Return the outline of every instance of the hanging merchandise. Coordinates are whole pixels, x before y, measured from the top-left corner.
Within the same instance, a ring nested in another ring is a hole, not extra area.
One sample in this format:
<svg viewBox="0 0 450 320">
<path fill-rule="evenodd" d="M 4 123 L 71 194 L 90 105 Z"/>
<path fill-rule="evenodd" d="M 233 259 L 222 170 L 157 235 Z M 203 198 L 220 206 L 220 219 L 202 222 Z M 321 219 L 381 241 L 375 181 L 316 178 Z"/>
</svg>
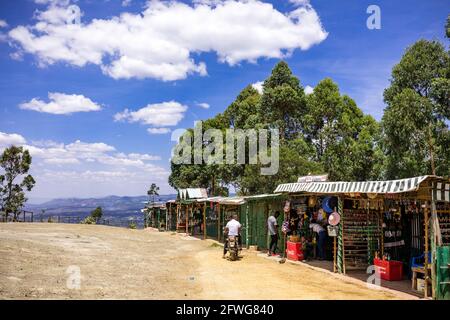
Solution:
<svg viewBox="0 0 450 320">
<path fill-rule="evenodd" d="M 322 207 L 324 211 L 328 213 L 332 213 L 337 205 L 337 201 L 335 197 L 325 197 L 322 203 Z"/>
<path fill-rule="evenodd" d="M 308 207 L 315 207 L 317 202 L 317 198 L 312 196 L 310 198 L 309 196 L 308 203 Z"/>
<path fill-rule="evenodd" d="M 289 213 L 290 209 L 290 201 L 286 201 L 284 206 L 283 210 L 285 213 Z"/>
<path fill-rule="evenodd" d="M 332 226 L 337 226 L 339 224 L 340 220 L 340 214 L 334 211 L 334 212 L 331 213 L 328 219 L 328 223 Z"/>
<path fill-rule="evenodd" d="M 287 233 L 290 231 L 289 224 L 289 220 L 288 222 L 287 220 L 283 222 L 281 230 L 282 230 L 282 232 L 286 234 Z"/>
</svg>

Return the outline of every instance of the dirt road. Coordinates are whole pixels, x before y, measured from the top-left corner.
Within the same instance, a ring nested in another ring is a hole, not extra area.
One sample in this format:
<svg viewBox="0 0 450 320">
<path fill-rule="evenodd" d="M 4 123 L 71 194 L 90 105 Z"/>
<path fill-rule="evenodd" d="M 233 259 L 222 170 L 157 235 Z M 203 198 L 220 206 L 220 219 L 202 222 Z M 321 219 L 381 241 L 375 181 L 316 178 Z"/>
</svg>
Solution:
<svg viewBox="0 0 450 320">
<path fill-rule="evenodd" d="M 203 241 L 168 232 L 162 233 L 145 230 L 138 230 L 92 225 L 0 223 L 0 299 L 7 299 L 279 299 L 400 299 L 406 297 L 391 292 L 369 289 L 362 284 L 343 281 L 328 274 L 299 265 L 281 264 L 257 257 L 255 252 L 244 252 L 241 261 L 231 262 L 221 258 L 221 248 L 209 240 Z M 78 282 L 72 280 L 79 272 L 81 276 L 80 289 L 76 289 Z"/>
</svg>

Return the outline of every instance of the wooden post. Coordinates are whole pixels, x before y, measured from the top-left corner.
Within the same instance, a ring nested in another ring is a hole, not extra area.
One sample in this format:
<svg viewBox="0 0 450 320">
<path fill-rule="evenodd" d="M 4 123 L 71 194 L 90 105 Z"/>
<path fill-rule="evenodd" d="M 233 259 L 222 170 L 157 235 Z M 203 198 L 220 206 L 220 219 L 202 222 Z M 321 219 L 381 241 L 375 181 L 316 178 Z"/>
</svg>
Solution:
<svg viewBox="0 0 450 320">
<path fill-rule="evenodd" d="M 192 216 L 193 219 L 194 217 L 194 213 L 193 215 L 194 208 L 194 204 L 195 203 L 191 204 L 191 208 L 190 212 Z M 193 225 L 191 229 L 189 230 L 191 230 L 190 234 L 193 235 L 194 235 L 195 232 L 194 227 L 195 229 L 195 225 Z M 193 221 L 195 221 L 194 219 Z"/>
<path fill-rule="evenodd" d="M 206 227 L 206 201 L 204 202 L 203 211 L 203 238 L 205 239 L 207 238 Z"/>
<path fill-rule="evenodd" d="M 338 226 L 338 232 L 337 247 L 338 245 L 337 252 L 337 269 L 338 273 L 344 273 L 345 275 L 345 267 L 344 246 L 344 238 L 343 240 L 344 234 L 343 226 L 344 220 L 343 205 L 343 201 L 342 197 L 338 197 L 338 212 L 341 216 L 340 223 Z"/>
<path fill-rule="evenodd" d="M 166 219 L 165 224 L 165 229 L 167 232 L 168 228 L 168 215 L 169 213 L 167 207 L 166 208 L 166 217 L 165 221 Z"/>
<path fill-rule="evenodd" d="M 188 228 L 189 216 L 189 204 L 186 205 L 185 216 L 186 216 L 185 219 L 185 230 L 187 236 L 188 234 L 188 230 L 189 232 Z"/>
<path fill-rule="evenodd" d="M 337 248 L 336 237 L 333 237 L 333 272 L 336 273 L 337 265 L 336 267 L 337 255 Z"/>
<path fill-rule="evenodd" d="M 179 204 L 176 204 L 176 231 L 178 231 L 179 227 Z"/>
<path fill-rule="evenodd" d="M 249 246 L 249 205 L 247 201 L 246 206 L 246 247 L 248 250 Z"/>
<path fill-rule="evenodd" d="M 218 231 L 217 229 L 218 235 L 218 240 L 219 242 L 221 238 L 220 236 L 221 232 L 220 234 L 220 225 L 221 211 L 221 207 L 219 202 L 218 205 L 218 213 L 217 217 L 218 225 Z"/>
<path fill-rule="evenodd" d="M 428 296 L 428 282 L 429 278 L 428 271 L 428 254 L 429 250 L 428 237 L 428 203 L 426 203 L 425 206 L 424 210 L 424 214 L 425 224 L 424 222 L 425 228 L 425 242 L 424 263 L 424 276 L 425 282 L 424 295 L 426 299 Z"/>
</svg>

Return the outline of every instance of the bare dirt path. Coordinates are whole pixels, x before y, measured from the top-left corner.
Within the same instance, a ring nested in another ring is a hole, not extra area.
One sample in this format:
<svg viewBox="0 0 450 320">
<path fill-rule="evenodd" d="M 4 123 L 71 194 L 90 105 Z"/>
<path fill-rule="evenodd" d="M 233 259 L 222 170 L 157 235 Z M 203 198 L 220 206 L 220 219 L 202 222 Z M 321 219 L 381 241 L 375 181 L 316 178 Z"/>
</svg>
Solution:
<svg viewBox="0 0 450 320">
<path fill-rule="evenodd" d="M 0 223 L 0 299 L 7 299 L 400 299 L 408 296 L 385 291 L 367 289 L 365 285 L 343 281 L 332 276 L 303 266 L 278 263 L 257 257 L 254 252 L 244 252 L 241 261 L 231 262 L 221 258 L 221 248 L 210 241 L 201 241 L 175 234 L 92 225 Z M 67 288 L 67 280 L 74 267 L 81 271 L 81 288 L 77 290 Z"/>
</svg>

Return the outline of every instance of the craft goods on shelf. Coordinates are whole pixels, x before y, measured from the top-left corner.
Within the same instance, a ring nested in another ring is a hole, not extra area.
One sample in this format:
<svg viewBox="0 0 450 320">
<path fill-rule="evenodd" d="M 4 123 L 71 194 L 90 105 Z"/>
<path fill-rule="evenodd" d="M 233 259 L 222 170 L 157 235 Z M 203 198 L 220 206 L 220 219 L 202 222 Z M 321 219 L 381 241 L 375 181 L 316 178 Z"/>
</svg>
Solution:
<svg viewBox="0 0 450 320">
<path fill-rule="evenodd" d="M 379 241 L 381 230 L 380 222 L 378 213 L 376 211 L 364 209 L 347 209 L 343 211 L 345 216 L 343 220 L 343 235 L 345 244 L 344 249 L 344 253 L 345 265 L 347 269 L 366 269 L 368 265 L 372 264 L 375 251 L 379 250 L 380 245 Z"/>
</svg>

